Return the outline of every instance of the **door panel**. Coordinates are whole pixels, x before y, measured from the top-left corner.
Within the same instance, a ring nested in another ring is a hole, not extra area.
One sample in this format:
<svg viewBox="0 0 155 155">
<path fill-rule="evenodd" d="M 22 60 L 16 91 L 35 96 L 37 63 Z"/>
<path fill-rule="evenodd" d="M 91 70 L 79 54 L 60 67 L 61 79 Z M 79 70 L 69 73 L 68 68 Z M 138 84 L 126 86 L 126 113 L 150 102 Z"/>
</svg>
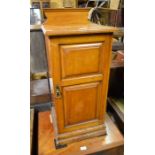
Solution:
<svg viewBox="0 0 155 155">
<path fill-rule="evenodd" d="M 100 101 L 99 100 L 99 82 L 97 82 L 95 83 L 83 84 L 79 85 L 64 87 L 63 91 L 64 103 L 65 121 L 65 126 L 70 125 L 78 124 L 81 123 L 92 120 L 97 119 L 97 107 Z"/>
<path fill-rule="evenodd" d="M 108 35 L 90 35 L 59 37 L 61 38 L 52 38 L 50 41 L 50 48 L 49 57 L 50 67 L 52 64 L 52 69 L 50 69 L 51 74 L 52 72 L 54 87 L 54 104 L 56 112 L 57 119 L 58 133 L 63 133 L 77 130 L 89 127 L 100 125 L 104 123 L 104 117 L 106 105 L 106 100 L 108 84 L 110 63 L 111 57 L 110 59 L 111 41 L 111 36 L 107 34 Z M 59 86 L 61 95 L 60 97 L 56 97 L 57 86 Z"/>
<path fill-rule="evenodd" d="M 102 48 L 102 43 L 92 43 L 88 44 L 82 44 L 66 45 L 62 45 L 61 48 L 61 63 L 62 73 L 62 77 L 65 78 L 72 76 L 78 76 L 82 74 L 98 73 L 99 71 L 100 59 L 100 55 Z"/>
</svg>

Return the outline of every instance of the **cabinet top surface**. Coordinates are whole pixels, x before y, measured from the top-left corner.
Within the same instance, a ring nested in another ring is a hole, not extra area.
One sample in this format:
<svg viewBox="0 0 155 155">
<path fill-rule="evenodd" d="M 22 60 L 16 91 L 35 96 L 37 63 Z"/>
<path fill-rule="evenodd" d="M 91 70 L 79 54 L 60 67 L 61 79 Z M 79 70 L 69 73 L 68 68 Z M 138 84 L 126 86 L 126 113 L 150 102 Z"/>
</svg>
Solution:
<svg viewBox="0 0 155 155">
<path fill-rule="evenodd" d="M 112 33 L 117 30 L 116 28 L 108 26 L 103 26 L 92 23 L 87 23 L 89 24 L 77 24 L 61 25 L 55 25 L 57 26 L 49 25 L 44 25 L 43 24 L 42 29 L 45 35 L 50 36 L 64 35 L 85 34 L 102 33 Z"/>
<path fill-rule="evenodd" d="M 47 9 L 49 10 L 44 10 L 45 17 L 47 18 L 43 25 L 42 24 L 42 29 L 45 35 L 49 36 L 66 35 L 86 34 L 101 33 L 112 33 L 117 30 L 117 28 L 110 26 L 106 26 L 95 24 L 89 21 L 88 18 L 89 10 L 91 9 L 57 9 L 51 10 L 53 9 Z"/>
</svg>

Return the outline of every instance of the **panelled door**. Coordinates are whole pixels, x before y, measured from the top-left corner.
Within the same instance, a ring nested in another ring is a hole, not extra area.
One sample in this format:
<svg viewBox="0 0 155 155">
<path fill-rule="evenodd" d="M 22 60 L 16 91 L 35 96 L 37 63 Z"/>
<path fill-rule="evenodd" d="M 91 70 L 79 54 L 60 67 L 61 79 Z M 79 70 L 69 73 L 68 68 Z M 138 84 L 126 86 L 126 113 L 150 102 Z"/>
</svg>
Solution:
<svg viewBox="0 0 155 155">
<path fill-rule="evenodd" d="M 50 47 L 48 60 L 50 68 L 50 71 L 52 74 L 54 89 L 54 104 L 56 112 L 57 120 L 58 132 L 62 133 L 93 126 L 95 125 L 99 125 L 104 123 L 104 117 L 106 105 L 106 100 L 108 84 L 111 49 L 111 37 L 110 33 L 105 35 L 89 35 L 61 37 L 52 37 L 50 40 Z"/>
</svg>

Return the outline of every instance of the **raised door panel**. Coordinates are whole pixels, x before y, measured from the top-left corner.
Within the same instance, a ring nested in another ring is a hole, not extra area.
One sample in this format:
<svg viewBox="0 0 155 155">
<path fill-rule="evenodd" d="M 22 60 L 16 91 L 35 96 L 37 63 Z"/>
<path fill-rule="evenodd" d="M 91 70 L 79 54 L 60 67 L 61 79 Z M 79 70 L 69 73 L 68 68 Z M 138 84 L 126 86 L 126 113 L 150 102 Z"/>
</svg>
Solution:
<svg viewBox="0 0 155 155">
<path fill-rule="evenodd" d="M 49 66 L 52 66 L 52 71 L 54 94 L 54 105 L 56 113 L 56 116 L 58 131 L 60 134 L 73 131 L 95 126 L 100 125 L 104 123 L 104 116 L 106 105 L 106 101 L 108 81 L 109 74 L 110 60 L 110 51 L 111 35 L 83 35 L 81 36 L 66 36 L 58 38 L 55 37 L 51 38 L 49 46 Z M 59 86 L 61 96 L 57 98 L 56 91 L 57 86 Z M 51 67 L 50 70 L 51 73 Z"/>
<path fill-rule="evenodd" d="M 99 73 L 100 69 L 100 59 L 102 48 L 102 43 L 91 43 L 87 44 L 82 44 L 66 45 L 62 45 L 61 48 L 61 62 L 62 74 L 62 78 L 65 78 L 85 75 L 88 74 Z"/>
<path fill-rule="evenodd" d="M 64 87 L 63 92 L 64 101 L 65 127 L 67 127 L 71 125 L 78 125 L 78 124 L 90 121 L 96 121 L 96 120 L 98 116 L 98 108 L 100 101 L 99 95 L 100 89 L 100 83 L 98 82 L 94 82 L 96 83 L 91 83 L 78 85 L 72 86 Z"/>
</svg>

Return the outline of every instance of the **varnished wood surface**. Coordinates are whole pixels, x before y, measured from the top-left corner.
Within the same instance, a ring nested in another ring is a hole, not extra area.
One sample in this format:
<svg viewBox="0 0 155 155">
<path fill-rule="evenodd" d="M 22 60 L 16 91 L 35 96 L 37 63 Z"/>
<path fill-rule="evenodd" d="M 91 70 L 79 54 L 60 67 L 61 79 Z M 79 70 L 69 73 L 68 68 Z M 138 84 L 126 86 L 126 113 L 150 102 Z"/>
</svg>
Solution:
<svg viewBox="0 0 155 155">
<path fill-rule="evenodd" d="M 44 11 L 46 18 L 47 18 L 42 27 L 42 29 L 45 35 L 52 36 L 66 35 L 81 34 L 85 34 L 103 33 L 111 33 L 117 30 L 115 27 L 105 26 L 98 25 L 90 22 L 88 19 L 88 15 L 90 8 L 80 9 L 72 9 L 66 8 L 68 9 L 53 9 L 55 10 L 49 9 L 45 9 Z"/>
<path fill-rule="evenodd" d="M 55 120 L 56 118 L 57 124 L 53 127 L 57 132 L 55 136 L 57 143 L 62 144 L 80 140 L 84 138 L 94 137 L 105 134 L 105 129 L 94 131 L 87 133 L 87 136 L 81 134 L 80 130 L 86 129 L 104 124 L 105 119 L 106 103 L 108 84 L 110 66 L 111 56 L 112 34 L 117 28 L 106 26 L 102 26 L 95 24 L 89 22 L 88 17 L 88 13 L 89 9 L 58 9 L 52 10 L 49 9 L 45 11 L 45 15 L 47 18 L 43 26 L 43 30 L 45 35 L 48 62 L 49 70 L 49 75 L 53 78 L 54 102 L 54 106 L 53 110 L 56 115 Z M 73 137 L 67 139 L 59 139 L 59 135 L 74 131 L 78 133 Z M 76 135 L 79 133 L 81 135 Z"/>
<path fill-rule="evenodd" d="M 67 78 L 71 76 L 78 76 L 84 73 L 85 74 L 87 74 L 98 73 L 100 69 L 100 63 L 102 62 L 100 56 L 100 55 L 102 52 L 103 43 L 83 43 L 79 44 L 65 45 L 61 46 L 61 60 L 62 76 L 63 78 Z M 70 65 L 71 64 L 73 65 Z"/>
<path fill-rule="evenodd" d="M 85 24 L 89 22 L 88 19 L 88 13 L 90 9 L 91 8 L 75 8 L 77 9 L 69 8 L 65 8 L 61 9 L 44 9 L 44 12 L 46 20 L 45 19 L 44 25 L 60 25 L 58 26 L 62 25 L 62 27 L 65 23 L 65 25 L 74 24 Z"/>
<path fill-rule="evenodd" d="M 87 24 L 82 24 L 84 25 L 80 24 L 79 25 L 75 24 L 65 25 L 60 26 L 44 25 L 43 24 L 42 29 L 45 35 L 52 36 L 69 35 L 83 34 L 87 34 L 90 33 L 88 34 L 101 33 L 111 33 L 115 31 L 116 30 L 117 30 L 116 28 L 108 26 L 101 26 L 93 23 L 89 23 Z"/>
<path fill-rule="evenodd" d="M 114 32 L 114 37 L 124 37 L 124 27 L 119 27 L 117 31 Z"/>
<path fill-rule="evenodd" d="M 50 121 L 50 112 L 43 112 L 39 113 L 39 124 L 38 131 L 39 129 L 38 135 L 38 146 L 39 146 L 38 150 L 38 154 L 41 155 L 82 155 L 89 154 L 105 150 L 113 149 L 119 146 L 123 146 L 124 142 L 123 137 L 119 131 L 116 127 L 111 120 L 107 114 L 106 117 L 106 121 L 107 131 L 107 135 L 105 136 L 103 136 L 92 138 L 78 142 L 73 143 L 68 145 L 67 147 L 60 149 L 55 150 L 54 139 L 53 126 Z M 87 148 L 87 150 L 85 151 L 81 151 L 80 148 L 82 146 L 86 146 Z"/>
<path fill-rule="evenodd" d="M 34 109 L 31 109 L 30 112 L 30 149 L 32 155 L 33 142 L 33 138 L 34 124 Z"/>
<path fill-rule="evenodd" d="M 98 95 L 100 88 L 100 83 L 98 82 L 93 82 L 95 83 L 90 83 L 86 84 L 76 85 L 65 87 L 63 91 L 64 91 L 64 98 L 65 114 L 66 118 L 65 121 L 65 126 L 68 125 L 80 124 L 80 123 L 88 121 L 97 121 L 95 120 L 98 116 L 98 114 L 99 110 L 98 110 L 100 102 L 98 101 L 100 96 Z M 74 104 L 77 103 L 76 105 Z"/>
<path fill-rule="evenodd" d="M 58 123 L 58 133 L 68 132 L 94 126 L 104 124 L 105 117 L 104 117 L 106 106 L 106 99 L 108 87 L 108 82 L 110 65 L 111 57 L 111 43 L 112 35 L 103 35 L 93 35 L 71 36 L 66 36 L 59 38 L 49 38 L 46 42 L 48 45 L 48 53 L 47 51 L 49 67 L 49 72 L 53 79 L 54 91 L 56 93 L 56 86 L 57 84 L 60 88 L 61 97 L 57 97 L 54 93 L 54 106 L 56 113 Z M 88 90 L 88 84 L 91 85 L 96 82 L 98 84 L 93 90 L 90 86 Z M 69 87 L 74 87 L 74 91 L 69 91 L 69 93 L 66 93 Z M 94 55 L 93 59 L 93 63 L 90 62 L 92 55 Z M 84 110 L 89 106 L 90 108 L 85 113 Z M 62 67 L 68 67 L 67 71 Z M 69 120 L 70 116 L 72 116 L 72 120 Z M 59 50 L 64 49 L 64 46 L 66 51 Z M 67 55 L 67 61 L 64 55 Z M 80 57 L 81 53 L 84 56 Z M 92 99 L 91 94 L 94 94 Z M 73 115 L 75 112 L 76 117 Z M 69 121 L 71 123 L 65 123 Z M 67 62 L 69 65 L 66 66 Z M 80 64 L 83 63 L 83 65 Z"/>
<path fill-rule="evenodd" d="M 92 132 L 93 131 L 105 129 L 105 125 L 101 125 L 99 126 L 95 126 L 90 128 L 79 130 L 75 132 L 69 132 L 64 134 L 60 134 L 59 137 L 60 139 L 65 138 L 72 137 L 70 136 L 75 136 L 79 134 L 78 132 L 81 132 L 81 134 L 86 134 L 88 132 Z"/>
</svg>

